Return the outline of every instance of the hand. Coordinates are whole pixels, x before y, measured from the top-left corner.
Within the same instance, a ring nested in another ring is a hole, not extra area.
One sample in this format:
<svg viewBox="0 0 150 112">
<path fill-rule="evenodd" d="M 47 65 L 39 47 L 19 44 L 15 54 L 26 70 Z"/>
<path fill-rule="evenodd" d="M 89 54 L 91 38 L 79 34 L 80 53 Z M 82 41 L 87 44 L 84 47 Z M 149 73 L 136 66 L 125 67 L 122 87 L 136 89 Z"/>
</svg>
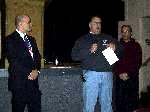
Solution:
<svg viewBox="0 0 150 112">
<path fill-rule="evenodd" d="M 91 53 L 95 53 L 97 49 L 98 46 L 95 42 L 93 45 L 92 43 L 91 50 L 90 48 Z"/>
<path fill-rule="evenodd" d="M 115 49 L 115 44 L 114 43 L 110 43 L 106 46 L 109 47 L 114 51 L 115 51 L 116 47 Z"/>
<path fill-rule="evenodd" d="M 35 80 L 36 79 L 38 75 L 38 71 L 36 70 L 32 70 L 32 71 L 28 77 L 29 80 Z"/>
<path fill-rule="evenodd" d="M 120 79 L 121 79 L 125 81 L 129 79 L 129 77 L 127 73 L 122 73 L 119 75 Z"/>
</svg>

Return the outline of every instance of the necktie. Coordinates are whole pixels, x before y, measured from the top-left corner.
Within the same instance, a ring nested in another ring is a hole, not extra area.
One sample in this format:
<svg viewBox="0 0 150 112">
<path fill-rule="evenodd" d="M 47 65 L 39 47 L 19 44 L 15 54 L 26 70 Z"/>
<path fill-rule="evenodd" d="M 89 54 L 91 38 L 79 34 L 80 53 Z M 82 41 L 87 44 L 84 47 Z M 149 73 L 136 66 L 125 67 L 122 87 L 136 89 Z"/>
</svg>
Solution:
<svg viewBox="0 0 150 112">
<path fill-rule="evenodd" d="M 30 42 L 26 34 L 24 37 L 24 41 L 27 48 L 31 51 L 32 51 L 32 47 Z"/>
<path fill-rule="evenodd" d="M 26 46 L 28 49 L 30 53 L 32 58 L 33 58 L 33 56 L 32 47 L 30 42 L 26 34 L 24 37 L 24 41 Z"/>
</svg>

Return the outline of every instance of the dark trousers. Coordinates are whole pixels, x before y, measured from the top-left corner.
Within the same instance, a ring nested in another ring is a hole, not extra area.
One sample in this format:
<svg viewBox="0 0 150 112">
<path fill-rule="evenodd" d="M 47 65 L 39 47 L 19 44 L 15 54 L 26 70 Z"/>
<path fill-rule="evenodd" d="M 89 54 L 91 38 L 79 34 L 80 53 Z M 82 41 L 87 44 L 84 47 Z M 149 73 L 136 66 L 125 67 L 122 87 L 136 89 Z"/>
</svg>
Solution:
<svg viewBox="0 0 150 112">
<path fill-rule="evenodd" d="M 28 112 L 41 112 L 41 91 L 40 93 L 39 89 L 35 89 L 31 88 L 33 89 L 29 89 L 25 88 L 27 89 L 16 89 L 12 91 L 12 112 L 24 112 L 26 106 L 27 106 Z"/>
<path fill-rule="evenodd" d="M 116 99 L 115 97 L 116 101 L 116 108 L 117 112 L 132 112 L 136 109 L 138 108 L 139 102 L 139 80 L 138 75 L 134 76 L 130 76 L 130 79 L 129 79 L 125 81 L 121 80 L 118 76 L 116 79 Z"/>
</svg>

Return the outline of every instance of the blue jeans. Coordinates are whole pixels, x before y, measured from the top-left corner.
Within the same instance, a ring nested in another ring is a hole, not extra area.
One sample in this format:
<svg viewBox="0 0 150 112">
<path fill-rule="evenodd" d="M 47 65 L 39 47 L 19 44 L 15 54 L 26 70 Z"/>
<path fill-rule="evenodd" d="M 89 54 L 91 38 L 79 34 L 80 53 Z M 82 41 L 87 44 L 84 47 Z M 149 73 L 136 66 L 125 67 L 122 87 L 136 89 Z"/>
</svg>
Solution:
<svg viewBox="0 0 150 112">
<path fill-rule="evenodd" d="M 94 110 L 97 100 L 97 98 L 99 98 L 98 101 L 99 100 L 101 107 L 101 108 L 100 112 L 113 112 L 112 109 L 112 94 L 113 80 L 113 76 L 112 72 L 101 72 L 91 71 L 87 70 L 86 72 L 84 69 L 83 74 L 83 75 L 86 81 L 83 84 L 83 101 L 84 103 L 83 112 L 94 112 Z"/>
</svg>

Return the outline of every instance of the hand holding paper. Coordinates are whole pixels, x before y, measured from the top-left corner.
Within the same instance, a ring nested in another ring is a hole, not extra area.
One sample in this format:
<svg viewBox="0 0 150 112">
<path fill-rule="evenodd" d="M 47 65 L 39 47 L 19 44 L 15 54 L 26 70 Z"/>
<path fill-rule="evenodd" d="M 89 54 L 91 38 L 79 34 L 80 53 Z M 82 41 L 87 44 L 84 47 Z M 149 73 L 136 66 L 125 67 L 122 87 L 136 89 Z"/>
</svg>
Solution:
<svg viewBox="0 0 150 112">
<path fill-rule="evenodd" d="M 111 65 L 115 63 L 115 62 L 119 60 L 118 58 L 112 49 L 112 48 L 109 47 L 103 51 L 102 52 L 105 57 L 109 63 Z"/>
</svg>

